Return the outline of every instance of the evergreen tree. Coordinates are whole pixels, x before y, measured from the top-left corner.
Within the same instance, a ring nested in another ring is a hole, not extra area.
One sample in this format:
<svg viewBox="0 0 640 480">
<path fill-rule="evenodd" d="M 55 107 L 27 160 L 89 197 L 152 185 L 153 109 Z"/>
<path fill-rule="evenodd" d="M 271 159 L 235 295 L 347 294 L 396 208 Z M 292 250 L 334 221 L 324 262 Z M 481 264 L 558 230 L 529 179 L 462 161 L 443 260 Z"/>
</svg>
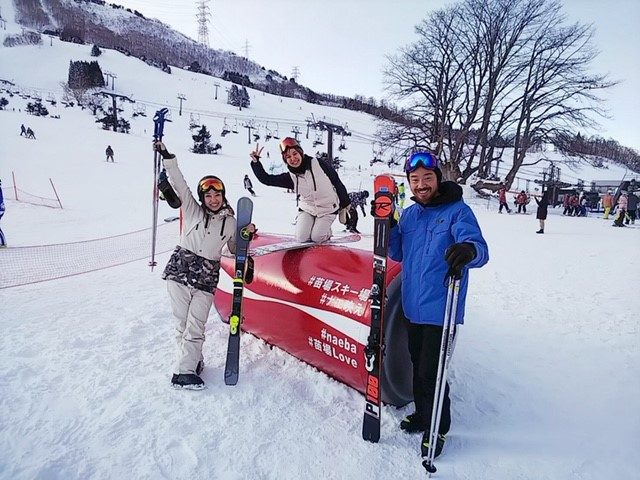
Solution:
<svg viewBox="0 0 640 480">
<path fill-rule="evenodd" d="M 0 110 L 3 110 L 6 105 L 8 105 L 9 102 L 8 101 L 5 97 L 1 97 L 0 100 Z"/>
<path fill-rule="evenodd" d="M 194 144 L 191 151 L 197 154 L 208 154 L 213 152 L 214 148 L 210 142 L 211 137 L 211 133 L 207 129 L 205 125 L 202 126 L 196 135 L 192 135 L 192 137 Z"/>
<path fill-rule="evenodd" d="M 238 88 L 237 85 L 233 84 L 230 89 L 228 95 L 228 104 L 232 105 L 233 106 L 240 107 L 239 97 L 240 93 Z"/>
<path fill-rule="evenodd" d="M 95 44 L 94 44 L 91 51 L 91 56 L 96 57 L 100 56 L 102 53 L 102 52 L 99 47 Z"/>
<path fill-rule="evenodd" d="M 250 98 L 247 90 L 246 87 L 242 87 L 242 89 L 239 93 L 239 99 L 240 107 L 245 108 L 249 107 L 250 103 Z"/>
<path fill-rule="evenodd" d="M 33 103 L 29 102 L 27 105 L 26 109 L 27 113 L 37 116 L 47 116 L 49 112 L 48 111 L 42 104 L 40 100 L 37 100 L 37 101 Z"/>
<path fill-rule="evenodd" d="M 100 67 L 97 61 L 90 62 L 80 61 L 70 61 L 68 76 L 68 86 L 72 89 L 84 89 L 104 86 L 104 78 Z"/>
</svg>

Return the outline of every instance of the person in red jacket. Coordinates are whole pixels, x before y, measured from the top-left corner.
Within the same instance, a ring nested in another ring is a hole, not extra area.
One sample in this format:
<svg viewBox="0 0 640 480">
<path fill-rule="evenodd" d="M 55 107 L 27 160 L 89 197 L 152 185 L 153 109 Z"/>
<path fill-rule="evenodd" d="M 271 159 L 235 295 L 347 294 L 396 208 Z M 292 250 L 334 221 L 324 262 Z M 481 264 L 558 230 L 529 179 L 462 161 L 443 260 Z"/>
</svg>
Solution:
<svg viewBox="0 0 640 480">
<path fill-rule="evenodd" d="M 507 190 L 503 183 L 501 181 L 500 185 L 499 183 L 500 187 L 498 190 L 499 202 L 499 213 L 502 213 L 503 206 L 508 211 L 506 212 L 511 213 L 511 211 L 507 203 L 507 199 L 506 196 Z"/>
<path fill-rule="evenodd" d="M 518 209 L 517 213 L 522 213 L 526 214 L 526 205 L 529 201 L 529 199 L 525 191 L 523 190 L 517 195 L 516 199 L 516 203 L 518 207 Z"/>
</svg>

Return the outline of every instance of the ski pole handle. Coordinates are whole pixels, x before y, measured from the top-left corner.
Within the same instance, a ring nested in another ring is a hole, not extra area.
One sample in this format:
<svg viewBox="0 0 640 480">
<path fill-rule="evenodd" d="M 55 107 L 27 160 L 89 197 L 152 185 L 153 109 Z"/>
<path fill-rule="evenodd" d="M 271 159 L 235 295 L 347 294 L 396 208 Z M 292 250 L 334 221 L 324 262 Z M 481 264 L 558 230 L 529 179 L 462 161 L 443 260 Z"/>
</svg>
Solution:
<svg viewBox="0 0 640 480">
<path fill-rule="evenodd" d="M 166 120 L 165 116 L 168 112 L 168 108 L 164 108 L 157 111 L 156 112 L 153 119 L 155 124 L 154 133 L 154 139 L 158 141 L 162 140 L 164 124 Z"/>
</svg>

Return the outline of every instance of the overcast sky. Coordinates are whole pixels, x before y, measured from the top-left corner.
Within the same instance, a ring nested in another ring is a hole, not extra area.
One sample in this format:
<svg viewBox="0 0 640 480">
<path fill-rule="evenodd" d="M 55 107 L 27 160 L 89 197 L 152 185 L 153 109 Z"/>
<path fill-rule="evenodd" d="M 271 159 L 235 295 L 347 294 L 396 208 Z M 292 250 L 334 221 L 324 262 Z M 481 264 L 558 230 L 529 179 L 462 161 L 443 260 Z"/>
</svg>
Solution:
<svg viewBox="0 0 640 480">
<path fill-rule="evenodd" d="M 289 77 L 296 65 L 300 73 L 299 82 L 319 92 L 352 96 L 356 94 L 384 98 L 381 72 L 386 63 L 385 56 L 416 40 L 414 26 L 430 12 L 455 2 L 449 0 L 213 0 L 208 3 L 211 14 L 209 29 L 210 47 L 230 50 L 245 56 L 245 42 L 248 42 L 248 58 Z M 596 29 L 594 44 L 602 52 L 592 68 L 595 73 L 609 73 L 611 78 L 623 81 L 607 95 L 611 119 L 601 121 L 603 128 L 595 133 L 616 139 L 624 145 L 640 149 L 640 0 L 563 0 L 564 8 L 569 20 L 594 25 Z M 137 9 L 146 16 L 159 19 L 192 38 L 197 39 L 196 0 L 111 0 L 116 3 Z"/>
</svg>

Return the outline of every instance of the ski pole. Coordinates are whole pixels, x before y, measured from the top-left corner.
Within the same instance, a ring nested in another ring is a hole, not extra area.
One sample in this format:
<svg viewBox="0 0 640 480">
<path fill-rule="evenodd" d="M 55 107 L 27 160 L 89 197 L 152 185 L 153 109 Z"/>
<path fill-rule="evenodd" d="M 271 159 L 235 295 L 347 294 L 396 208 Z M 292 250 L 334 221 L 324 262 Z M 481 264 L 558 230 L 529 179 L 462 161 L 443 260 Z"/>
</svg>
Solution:
<svg viewBox="0 0 640 480">
<path fill-rule="evenodd" d="M 452 346 L 455 333 L 455 322 L 460 284 L 460 274 L 448 274 L 448 281 L 447 298 L 445 308 L 445 312 L 437 373 L 429 435 L 429 446 L 426 458 L 424 459 L 422 463 L 428 473 L 429 477 L 436 472 L 434 461 L 445 391 L 446 391 L 446 382 L 449 364 L 452 354 Z"/>
<path fill-rule="evenodd" d="M 152 228 L 151 251 L 151 259 L 149 263 L 152 271 L 157 262 L 155 260 L 155 256 L 157 233 L 158 207 L 159 198 L 158 185 L 158 180 L 160 172 L 161 162 L 161 156 L 158 151 L 154 151 L 153 170 L 153 188 L 152 192 L 153 196 L 152 201 Z M 165 118 L 165 116 L 168 112 L 167 108 L 156 111 L 153 119 L 154 123 L 154 141 L 162 141 Z"/>
</svg>

